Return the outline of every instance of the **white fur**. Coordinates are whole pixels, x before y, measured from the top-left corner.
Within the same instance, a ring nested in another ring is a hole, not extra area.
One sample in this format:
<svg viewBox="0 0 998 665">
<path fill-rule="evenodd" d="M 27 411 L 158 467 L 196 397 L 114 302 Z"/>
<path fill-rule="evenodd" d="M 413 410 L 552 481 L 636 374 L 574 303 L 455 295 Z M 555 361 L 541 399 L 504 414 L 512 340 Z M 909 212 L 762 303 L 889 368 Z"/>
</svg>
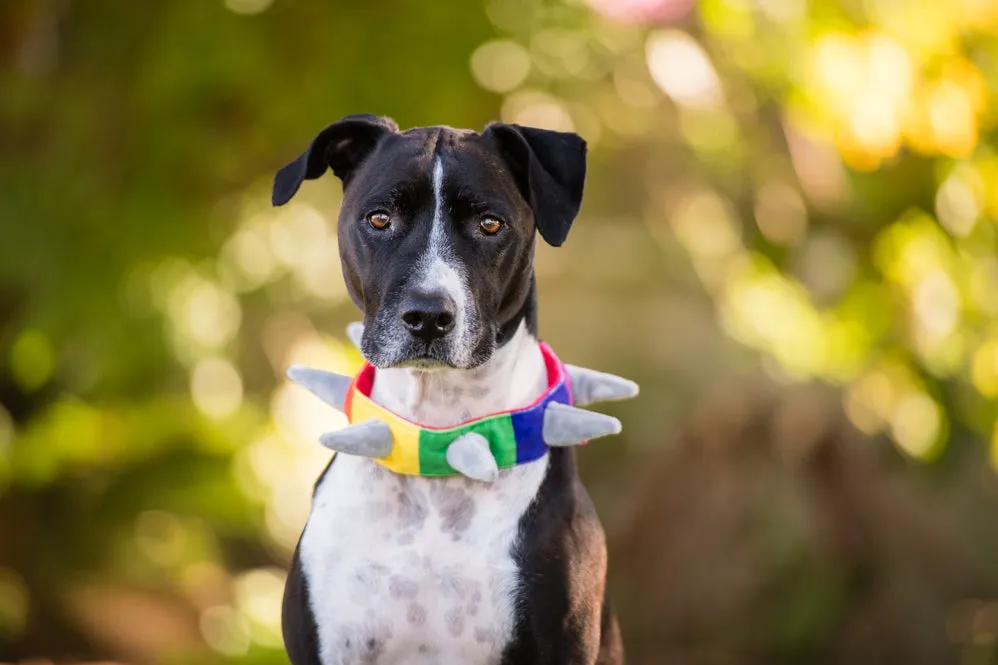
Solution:
<svg viewBox="0 0 998 665">
<path fill-rule="evenodd" d="M 455 326 L 449 335 L 456 364 L 466 364 L 471 356 L 470 340 L 475 324 L 475 317 L 465 269 L 452 250 L 446 234 L 445 203 L 443 191 L 444 173 L 442 161 L 438 156 L 434 161 L 432 180 L 434 195 L 434 214 L 428 242 L 424 253 L 415 266 L 415 282 L 422 291 L 429 293 L 443 292 L 453 300 L 455 307 Z"/>
<path fill-rule="evenodd" d="M 521 581 L 512 556 L 519 520 L 537 493 L 547 469 L 548 457 L 503 471 L 494 483 L 483 483 L 460 477 L 426 478 L 393 474 L 369 459 L 340 455 L 318 488 L 301 543 L 300 556 L 318 629 L 321 661 L 325 665 L 357 664 L 472 665 L 497 663 L 513 629 L 513 595 Z M 432 426 L 449 426 L 468 418 L 529 404 L 546 388 L 546 369 L 536 340 L 522 327 L 486 364 L 474 370 L 378 370 L 371 396 L 378 402 L 408 418 Z"/>
<path fill-rule="evenodd" d="M 373 399 L 390 410 L 422 424 L 437 427 L 450 427 L 469 419 L 505 409 L 527 406 L 547 388 L 544 360 L 537 342 L 522 323 L 517 331 L 504 346 L 496 351 L 488 362 L 477 368 L 469 370 L 444 369 L 424 370 L 413 368 L 391 368 L 380 370 L 376 373 L 372 394 Z"/>
</svg>

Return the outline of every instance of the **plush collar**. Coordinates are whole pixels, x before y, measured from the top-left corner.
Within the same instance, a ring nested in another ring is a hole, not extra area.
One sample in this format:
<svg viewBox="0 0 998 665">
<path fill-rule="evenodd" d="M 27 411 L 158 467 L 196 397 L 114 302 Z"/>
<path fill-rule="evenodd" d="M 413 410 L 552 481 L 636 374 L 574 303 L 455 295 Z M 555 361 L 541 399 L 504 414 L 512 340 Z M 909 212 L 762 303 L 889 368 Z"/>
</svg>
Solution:
<svg viewBox="0 0 998 665">
<path fill-rule="evenodd" d="M 522 408 L 494 413 L 447 428 L 433 428 L 412 422 L 378 404 L 370 398 L 376 369 L 367 362 L 350 384 L 344 402 L 344 411 L 351 424 L 373 420 L 384 422 L 391 429 L 394 445 L 389 456 L 374 460 L 394 472 L 402 474 L 438 477 L 460 475 L 447 461 L 446 454 L 449 445 L 462 434 L 477 433 L 486 439 L 499 469 L 507 468 L 537 460 L 547 453 L 548 447 L 542 436 L 545 410 L 551 402 L 573 405 L 569 375 L 563 364 L 548 345 L 541 341 L 540 346 L 547 373 L 548 389 L 531 404 Z"/>
<path fill-rule="evenodd" d="M 396 473 L 435 476 L 461 475 L 488 482 L 497 480 L 499 468 L 508 468 L 542 458 L 548 448 L 580 445 L 590 440 L 621 432 L 621 422 L 612 416 L 580 408 L 596 402 L 628 399 L 638 395 L 638 384 L 618 376 L 562 363 L 546 344 L 539 343 L 547 372 L 548 390 L 528 407 L 493 414 L 448 428 L 422 427 L 375 403 L 370 397 L 376 369 L 366 364 L 354 378 L 299 365 L 289 366 L 287 376 L 333 407 L 346 413 L 352 424 L 321 435 L 320 442 L 334 452 L 372 458 Z M 360 331 L 350 339 L 360 337 Z"/>
</svg>

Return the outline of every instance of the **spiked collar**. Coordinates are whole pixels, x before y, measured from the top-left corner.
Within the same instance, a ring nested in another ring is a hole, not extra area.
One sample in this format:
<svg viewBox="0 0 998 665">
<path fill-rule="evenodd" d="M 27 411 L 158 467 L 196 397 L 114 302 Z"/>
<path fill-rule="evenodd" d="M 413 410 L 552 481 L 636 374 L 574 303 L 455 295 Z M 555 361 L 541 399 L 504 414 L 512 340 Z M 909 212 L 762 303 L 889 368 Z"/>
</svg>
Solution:
<svg viewBox="0 0 998 665">
<path fill-rule="evenodd" d="M 547 373 L 547 390 L 531 404 L 522 408 L 500 412 L 469 420 L 449 428 L 434 428 L 412 422 L 378 404 L 370 398 L 376 368 L 366 363 L 352 382 L 345 398 L 344 411 L 351 423 L 360 423 L 374 420 L 388 425 L 394 444 L 389 455 L 375 460 L 396 473 L 427 476 L 450 476 L 459 474 L 448 461 L 448 450 L 455 441 L 472 433 L 483 439 L 499 470 L 537 460 L 548 452 L 543 433 L 545 410 L 552 404 L 572 405 L 571 385 L 564 366 L 548 345 L 541 342 L 540 347 Z M 479 444 L 483 444 L 480 439 L 467 437 Z"/>
<path fill-rule="evenodd" d="M 562 363 L 547 343 L 539 342 L 547 373 L 547 390 L 530 405 L 473 419 L 448 428 L 433 428 L 412 422 L 376 403 L 371 398 L 376 369 L 367 362 L 353 378 L 296 365 L 289 367 L 287 373 L 290 378 L 347 415 L 350 426 L 322 435 L 320 442 L 337 452 L 368 457 L 396 473 L 434 477 L 462 475 L 485 481 L 496 480 L 499 470 L 534 461 L 544 456 L 550 447 L 574 446 L 599 437 L 619 433 L 622 425 L 616 418 L 577 407 L 595 402 L 625 399 L 638 395 L 638 385 L 620 377 Z"/>
</svg>

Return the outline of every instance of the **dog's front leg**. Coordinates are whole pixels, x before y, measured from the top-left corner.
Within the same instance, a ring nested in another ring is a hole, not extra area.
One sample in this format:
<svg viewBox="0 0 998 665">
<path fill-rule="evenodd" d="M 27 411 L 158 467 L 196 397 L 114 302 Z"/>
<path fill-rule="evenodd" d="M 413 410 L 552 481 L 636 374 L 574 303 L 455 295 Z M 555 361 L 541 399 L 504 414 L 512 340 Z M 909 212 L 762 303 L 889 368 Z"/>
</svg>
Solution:
<svg viewBox="0 0 998 665">
<path fill-rule="evenodd" d="M 503 661 L 505 665 L 622 665 L 623 654 L 616 622 L 604 596 L 607 561 L 605 535 L 592 503 L 576 474 L 572 450 L 551 449 L 548 475 L 529 513 L 521 524 L 521 540 L 518 544 L 516 557 L 521 569 L 519 604 L 515 635 Z"/>
<path fill-rule="evenodd" d="M 503 661 L 505 665 L 623 665 L 623 654 L 615 619 L 603 597 L 603 576 L 597 564 L 584 572 L 561 574 L 546 574 L 528 581 L 524 579 L 526 602 L 522 607 L 523 613 L 519 618 L 516 636 Z M 550 561 L 547 565 L 561 567 L 557 561 Z M 579 578 L 590 573 L 593 577 L 588 580 Z"/>
<path fill-rule="evenodd" d="M 520 665 L 618 665 L 615 661 L 600 662 L 601 619 L 599 607 L 576 608 L 560 620 L 540 618 L 534 622 L 531 638 L 532 647 L 530 656 L 514 661 Z M 548 602 L 533 612 L 554 610 L 554 603 Z"/>
<path fill-rule="evenodd" d="M 299 555 L 300 542 L 295 550 L 286 583 L 282 609 L 282 630 L 285 647 L 292 665 L 320 665 L 317 628 L 309 603 L 308 588 L 301 567 Z"/>
</svg>

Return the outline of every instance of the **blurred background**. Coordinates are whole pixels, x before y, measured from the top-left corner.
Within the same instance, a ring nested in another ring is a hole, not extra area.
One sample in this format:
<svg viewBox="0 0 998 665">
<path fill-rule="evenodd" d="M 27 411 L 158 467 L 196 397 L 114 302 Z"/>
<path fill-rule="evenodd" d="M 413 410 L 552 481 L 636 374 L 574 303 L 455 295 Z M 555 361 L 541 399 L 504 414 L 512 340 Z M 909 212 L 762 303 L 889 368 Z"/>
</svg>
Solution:
<svg viewBox="0 0 998 665">
<path fill-rule="evenodd" d="M 390 115 L 403 126 L 442 124 L 480 129 L 491 119 L 579 132 L 592 146 L 585 206 L 565 247 L 538 249 L 541 333 L 567 361 L 622 374 L 642 384 L 642 398 L 606 409 L 624 420 L 624 434 L 580 451 L 581 470 L 610 536 L 610 585 L 632 664 L 673 665 L 998 663 L 998 144 L 998 3 L 990 0 L 471 0 L 461 2 L 272 0 L 8 0 L 0 4 L 0 663 L 281 664 L 280 605 L 286 566 L 308 512 L 311 486 L 329 457 L 315 439 L 343 418 L 282 378 L 291 361 L 351 373 L 361 361 L 342 331 L 357 315 L 342 284 L 334 229 L 341 187 L 332 175 L 306 185 L 290 207 L 269 207 L 271 175 L 332 121 L 356 111 Z"/>
</svg>

